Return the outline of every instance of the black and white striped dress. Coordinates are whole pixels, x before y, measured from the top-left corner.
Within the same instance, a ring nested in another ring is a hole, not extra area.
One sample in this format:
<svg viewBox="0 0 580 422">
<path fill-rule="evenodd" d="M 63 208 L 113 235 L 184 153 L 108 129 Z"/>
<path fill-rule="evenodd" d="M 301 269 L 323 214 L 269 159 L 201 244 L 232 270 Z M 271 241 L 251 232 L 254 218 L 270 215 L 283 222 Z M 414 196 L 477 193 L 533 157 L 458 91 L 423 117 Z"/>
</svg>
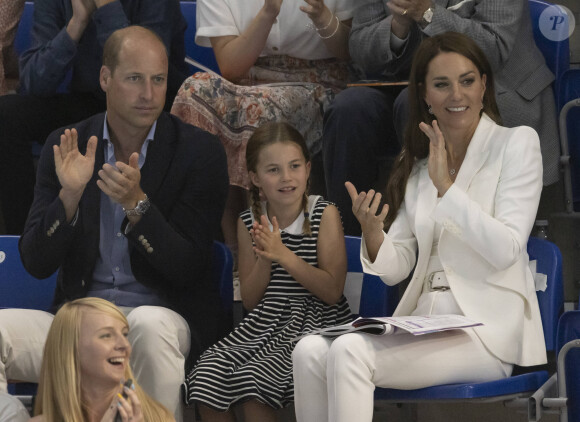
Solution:
<svg viewBox="0 0 580 422">
<path fill-rule="evenodd" d="M 312 329 L 346 323 L 352 319 L 347 302 L 344 297 L 336 304 L 331 306 L 324 303 L 299 284 L 278 263 L 273 263 L 270 282 L 260 303 L 244 319 L 233 332 L 204 352 L 195 367 L 185 380 L 187 404 L 197 401 L 219 411 L 226 411 L 233 404 L 255 399 L 276 409 L 288 406 L 294 399 L 291 353 L 295 345 L 291 339 Z M 311 265 L 317 266 L 317 241 L 322 212 L 331 203 L 312 195 L 309 199 L 309 211 L 312 235 L 302 235 L 303 214 L 299 216 L 296 221 L 282 232 L 282 241 L 292 251 Z M 250 209 L 240 215 L 249 231 L 254 221 Z"/>
</svg>

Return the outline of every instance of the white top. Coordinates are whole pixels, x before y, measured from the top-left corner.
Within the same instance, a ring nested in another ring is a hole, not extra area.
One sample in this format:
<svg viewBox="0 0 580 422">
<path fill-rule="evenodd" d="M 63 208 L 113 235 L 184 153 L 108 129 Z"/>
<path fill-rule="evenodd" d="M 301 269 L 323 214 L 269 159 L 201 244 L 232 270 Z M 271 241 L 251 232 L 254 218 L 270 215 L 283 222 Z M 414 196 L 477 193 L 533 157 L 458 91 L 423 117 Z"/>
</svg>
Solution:
<svg viewBox="0 0 580 422">
<path fill-rule="evenodd" d="M 287 227 L 279 231 L 294 235 L 301 235 L 303 232 L 303 226 L 305 218 L 304 213 L 300 212 L 297 218 Z M 320 195 L 309 195 L 308 200 L 308 211 L 310 216 L 313 216 L 314 208 L 321 197 Z M 269 218 L 267 211 L 267 201 L 262 201 L 261 204 L 262 214 L 266 217 L 270 231 L 272 231 L 273 227 L 272 223 Z M 254 217 L 252 213 L 252 221 L 254 221 Z"/>
<path fill-rule="evenodd" d="M 308 4 L 301 0 L 285 0 L 282 4 L 279 15 L 271 30 L 264 49 L 260 55 L 264 56 L 277 55 L 286 55 L 297 58 L 313 60 L 331 58 L 335 56 L 328 50 L 315 30 L 306 26 L 312 22 L 307 15 L 298 8 Z M 264 0 L 198 0 L 197 5 L 196 23 L 197 27 L 195 42 L 200 46 L 211 47 L 209 38 L 223 36 L 238 35 L 246 29 L 264 4 Z M 324 4 L 342 21 L 352 18 L 354 10 L 367 0 L 326 0 Z"/>
</svg>

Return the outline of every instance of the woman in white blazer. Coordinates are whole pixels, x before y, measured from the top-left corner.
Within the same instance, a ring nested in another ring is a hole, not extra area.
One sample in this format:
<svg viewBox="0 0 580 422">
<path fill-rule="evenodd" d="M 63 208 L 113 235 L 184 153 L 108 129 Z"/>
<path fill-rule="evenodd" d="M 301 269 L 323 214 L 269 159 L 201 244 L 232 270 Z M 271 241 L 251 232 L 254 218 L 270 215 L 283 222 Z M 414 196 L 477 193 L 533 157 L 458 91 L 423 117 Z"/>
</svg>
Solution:
<svg viewBox="0 0 580 422">
<path fill-rule="evenodd" d="M 485 55 L 469 37 L 456 33 L 445 33 L 425 40 L 418 49 L 412 68 L 409 87 L 412 115 L 405 135 L 405 145 L 398 159 L 387 189 L 387 204 L 379 211 L 380 194 L 372 191 L 358 193 L 353 185 L 346 183 L 353 202 L 353 211 L 361 225 L 363 236 L 361 258 L 365 272 L 378 275 L 390 286 L 405 280 L 414 268 L 413 275 L 394 315 L 461 314 L 484 324 L 478 327 L 436 333 L 416 337 L 409 334 L 380 336 L 352 333 L 333 340 L 322 336 L 309 336 L 300 341 L 293 352 L 297 421 L 372 421 L 374 387 L 413 389 L 448 383 L 489 381 L 510 376 L 513 365 L 529 366 L 546 363 L 545 344 L 533 279 L 528 264 L 526 245 L 536 214 L 542 186 L 542 165 L 539 140 L 535 131 L 528 127 L 502 128 L 494 94 L 493 75 Z"/>
</svg>

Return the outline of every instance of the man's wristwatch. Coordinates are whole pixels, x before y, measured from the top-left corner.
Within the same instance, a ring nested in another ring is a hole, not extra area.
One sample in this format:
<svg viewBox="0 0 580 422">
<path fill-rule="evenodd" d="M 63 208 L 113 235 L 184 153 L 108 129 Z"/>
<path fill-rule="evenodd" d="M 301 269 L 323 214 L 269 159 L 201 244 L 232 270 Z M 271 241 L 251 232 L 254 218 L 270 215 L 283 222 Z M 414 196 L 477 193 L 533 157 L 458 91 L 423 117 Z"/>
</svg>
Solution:
<svg viewBox="0 0 580 422">
<path fill-rule="evenodd" d="M 145 199 L 141 200 L 140 199 L 134 209 L 127 209 L 123 208 L 123 210 L 126 216 L 134 216 L 143 215 L 147 212 L 150 207 L 150 201 L 146 194 Z"/>
<path fill-rule="evenodd" d="M 434 14 L 434 10 L 433 6 L 430 6 L 424 13 L 419 23 L 419 26 L 423 29 L 432 22 L 433 14 Z"/>
</svg>

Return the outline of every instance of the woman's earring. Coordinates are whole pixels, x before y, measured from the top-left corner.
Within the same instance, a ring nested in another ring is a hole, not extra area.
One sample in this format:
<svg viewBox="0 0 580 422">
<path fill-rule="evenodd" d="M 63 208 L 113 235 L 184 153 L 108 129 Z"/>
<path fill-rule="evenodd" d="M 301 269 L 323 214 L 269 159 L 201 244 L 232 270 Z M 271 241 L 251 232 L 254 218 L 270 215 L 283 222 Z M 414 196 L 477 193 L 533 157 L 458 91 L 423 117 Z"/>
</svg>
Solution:
<svg viewBox="0 0 580 422">
<path fill-rule="evenodd" d="M 434 114 L 432 108 L 432 106 L 430 105 L 428 105 L 428 113 L 432 115 Z"/>
</svg>

